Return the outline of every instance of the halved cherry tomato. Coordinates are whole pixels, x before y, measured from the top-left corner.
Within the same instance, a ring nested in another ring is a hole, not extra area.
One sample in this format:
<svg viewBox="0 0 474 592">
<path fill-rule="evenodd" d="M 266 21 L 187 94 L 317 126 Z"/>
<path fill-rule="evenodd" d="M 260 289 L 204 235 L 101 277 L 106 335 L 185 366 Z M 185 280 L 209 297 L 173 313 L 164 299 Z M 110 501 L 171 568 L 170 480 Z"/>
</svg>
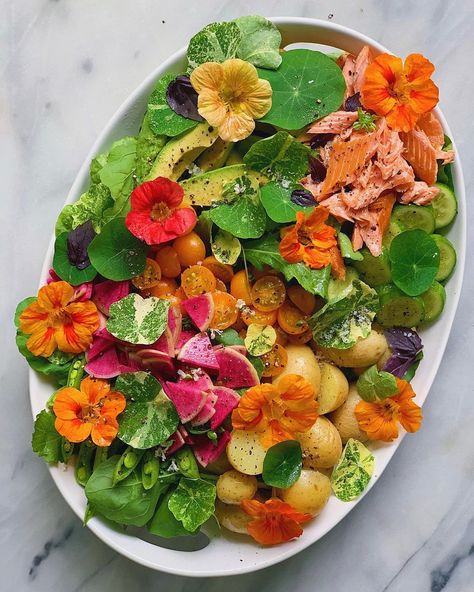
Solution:
<svg viewBox="0 0 474 592">
<path fill-rule="evenodd" d="M 227 292 L 227 287 L 224 283 L 223 281 L 218 278 L 216 280 L 216 291 Z"/>
<path fill-rule="evenodd" d="M 310 315 L 314 312 L 316 305 L 316 300 L 315 296 L 308 292 L 303 288 L 299 285 L 293 285 L 287 288 L 287 294 L 291 302 L 298 308 L 306 314 Z"/>
<path fill-rule="evenodd" d="M 197 296 L 209 292 L 213 292 L 216 287 L 216 279 L 213 273 L 208 269 L 200 265 L 192 265 L 183 272 L 181 276 L 181 285 L 187 297 Z"/>
<path fill-rule="evenodd" d="M 168 294 L 174 294 L 178 286 L 175 280 L 171 278 L 163 278 L 154 286 L 147 291 L 149 296 L 157 296 L 159 299 Z"/>
<path fill-rule="evenodd" d="M 311 329 L 307 329 L 304 333 L 298 334 L 288 335 L 288 339 L 291 344 L 302 345 L 308 342 L 312 339 L 312 333 Z"/>
<path fill-rule="evenodd" d="M 242 300 L 248 305 L 252 304 L 251 287 L 245 269 L 237 272 L 233 277 L 231 281 L 230 288 L 230 293 L 238 300 Z"/>
<path fill-rule="evenodd" d="M 158 263 L 153 259 L 147 257 L 144 271 L 140 275 L 136 276 L 131 280 L 133 285 L 137 288 L 141 290 L 146 290 L 151 288 L 157 285 L 161 279 L 161 269 Z"/>
<path fill-rule="evenodd" d="M 220 262 L 213 256 L 209 256 L 202 261 L 202 265 L 210 269 L 217 279 L 219 279 L 225 283 L 229 283 L 231 280 L 234 274 L 232 266 Z"/>
<path fill-rule="evenodd" d="M 191 266 L 203 261 L 206 255 L 206 248 L 204 243 L 197 233 L 191 232 L 186 235 L 178 237 L 173 243 L 173 247 L 177 253 L 180 264 L 184 267 Z"/>
<path fill-rule="evenodd" d="M 210 324 L 211 329 L 223 330 L 228 328 L 236 322 L 238 317 L 238 312 L 235 298 L 226 292 L 216 291 L 212 293 L 212 297 L 214 304 L 214 314 Z"/>
<path fill-rule="evenodd" d="M 271 350 L 267 353 L 261 356 L 261 359 L 264 365 L 263 377 L 274 377 L 279 375 L 284 369 L 288 361 L 288 354 L 284 347 L 275 343 Z"/>
<path fill-rule="evenodd" d="M 282 305 L 285 300 L 286 294 L 285 286 L 282 280 L 276 276 L 272 275 L 266 275 L 255 282 L 251 290 L 252 304 L 258 310 L 265 312 L 276 310 Z"/>
<path fill-rule="evenodd" d="M 156 254 L 155 258 L 156 262 L 160 265 L 162 272 L 163 276 L 170 278 L 175 278 L 179 276 L 181 272 L 181 264 L 180 264 L 177 251 L 172 247 L 167 245 L 161 248 Z"/>
<path fill-rule="evenodd" d="M 249 326 L 251 324 L 264 325 L 272 325 L 276 323 L 277 317 L 277 310 L 266 312 L 260 311 L 255 309 L 251 307 L 245 307 L 241 312 L 241 317 L 245 325 Z"/>
<path fill-rule="evenodd" d="M 279 326 L 287 333 L 291 335 L 298 335 L 303 333 L 308 330 L 307 317 L 302 311 L 295 306 L 287 299 L 282 306 L 278 309 L 277 316 Z"/>
<path fill-rule="evenodd" d="M 288 341 L 288 337 L 287 333 L 284 332 L 277 324 L 274 328 L 276 332 L 277 336 L 276 343 L 284 347 L 287 343 Z"/>
</svg>

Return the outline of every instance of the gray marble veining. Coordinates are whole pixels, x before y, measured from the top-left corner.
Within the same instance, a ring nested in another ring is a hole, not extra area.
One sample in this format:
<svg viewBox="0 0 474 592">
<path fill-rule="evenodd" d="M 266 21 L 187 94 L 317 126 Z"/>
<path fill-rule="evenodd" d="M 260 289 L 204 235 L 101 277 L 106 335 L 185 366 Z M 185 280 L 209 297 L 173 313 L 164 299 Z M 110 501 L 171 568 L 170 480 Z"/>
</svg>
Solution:
<svg viewBox="0 0 474 592">
<path fill-rule="evenodd" d="M 474 588 L 474 468 L 473 443 L 474 401 L 470 379 L 474 338 L 472 302 L 474 298 L 473 261 L 469 253 L 463 294 L 446 355 L 424 410 L 424 428 L 415 436 L 406 438 L 380 482 L 349 516 L 324 538 L 296 557 L 267 570 L 230 579 L 194 580 L 157 573 L 132 563 L 105 546 L 72 514 L 51 480 L 44 464 L 30 452 L 31 417 L 27 392 L 27 368 L 14 349 L 11 318 L 17 301 L 35 291 L 41 263 L 57 215 L 74 176 L 92 142 L 121 102 L 151 70 L 207 22 L 248 14 L 313 16 L 351 26 L 379 40 L 401 55 L 420 50 L 436 64 L 442 107 L 455 134 L 465 167 L 469 197 L 473 188 L 472 105 L 474 78 L 471 59 L 474 54 L 474 3 L 464 0 L 292 0 L 189 1 L 183 0 L 0 0 L 0 177 L 2 186 L 1 317 L 0 507 L 0 591 L 73 592 L 156 590 L 183 592 L 253 591 L 338 592 L 472 592 Z"/>
</svg>

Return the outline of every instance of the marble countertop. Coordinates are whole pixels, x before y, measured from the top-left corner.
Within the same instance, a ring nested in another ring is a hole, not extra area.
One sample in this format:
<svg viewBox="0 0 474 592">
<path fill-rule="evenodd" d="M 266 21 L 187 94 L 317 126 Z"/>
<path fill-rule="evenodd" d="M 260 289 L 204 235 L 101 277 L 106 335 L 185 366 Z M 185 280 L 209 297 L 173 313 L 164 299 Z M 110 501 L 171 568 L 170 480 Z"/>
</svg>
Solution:
<svg viewBox="0 0 474 592">
<path fill-rule="evenodd" d="M 0 498 L 0 590 L 7 592 L 71 592 L 161 590 L 190 592 L 228 590 L 351 592 L 472 592 L 474 588 L 474 466 L 473 443 L 474 399 L 469 381 L 474 340 L 472 256 L 468 258 L 464 290 L 445 357 L 424 410 L 424 427 L 417 435 L 406 438 L 381 480 L 348 517 L 319 542 L 292 559 L 261 572 L 228 579 L 195 580 L 161 574 L 135 564 L 106 547 L 73 514 L 55 487 L 44 464 L 30 450 L 31 415 L 28 398 L 26 365 L 14 349 L 11 319 L 16 302 L 35 291 L 42 261 L 58 213 L 78 169 L 98 133 L 124 99 L 152 69 L 206 23 L 252 13 L 317 17 L 348 25 L 375 38 L 401 55 L 419 50 L 437 65 L 436 79 L 441 87 L 441 105 L 453 130 L 465 165 L 469 196 L 473 186 L 472 101 L 474 94 L 474 77 L 470 58 L 474 53 L 474 4 L 465 0 L 291 0 L 203 0 L 196 2 L 181 0 L 0 0 L 0 174 L 2 193 L 1 272 L 1 331 Z"/>
</svg>

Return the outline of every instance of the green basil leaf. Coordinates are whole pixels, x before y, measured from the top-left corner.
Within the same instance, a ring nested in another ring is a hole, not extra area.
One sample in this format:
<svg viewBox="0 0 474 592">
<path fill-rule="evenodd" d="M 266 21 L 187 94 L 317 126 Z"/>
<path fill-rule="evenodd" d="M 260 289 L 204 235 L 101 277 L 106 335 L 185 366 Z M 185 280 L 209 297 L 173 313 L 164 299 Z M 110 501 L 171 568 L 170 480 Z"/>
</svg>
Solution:
<svg viewBox="0 0 474 592">
<path fill-rule="evenodd" d="M 392 374 L 384 371 L 378 371 L 377 365 L 373 365 L 366 370 L 357 380 L 357 390 L 361 398 L 369 402 L 384 399 L 397 393 L 398 391 L 396 379 Z"/>
<path fill-rule="evenodd" d="M 392 269 L 392 278 L 395 285 L 401 290 L 410 296 L 417 296 L 427 291 L 432 284 L 438 272 L 440 257 L 439 251 L 435 242 L 425 231 L 418 229 L 403 232 L 395 237 L 391 242 L 389 255 Z"/>
<path fill-rule="evenodd" d="M 149 98 L 148 103 L 148 111 L 149 125 L 154 134 L 174 137 L 197 126 L 198 122 L 184 117 L 178 114 L 170 108 L 166 99 L 166 93 L 169 83 L 177 77 L 173 74 L 165 74 L 157 83 L 155 89 Z"/>
<path fill-rule="evenodd" d="M 129 279 L 142 273 L 145 269 L 146 255 L 148 248 L 146 244 L 142 242 L 128 231 L 123 218 L 115 218 L 104 226 L 101 233 L 93 239 L 88 248 L 88 253 L 92 266 L 105 278 L 117 281 Z"/>
<path fill-rule="evenodd" d="M 351 501 L 359 497 L 366 488 L 373 474 L 375 461 L 373 456 L 369 450 L 360 442 L 353 439 L 349 439 L 344 449 L 340 459 L 332 472 L 331 481 L 332 488 L 337 498 L 346 502 Z"/>
<path fill-rule="evenodd" d="M 281 43 L 281 35 L 278 29 L 272 22 L 261 16 L 241 16 L 234 21 L 239 27 L 241 34 L 241 40 L 237 50 L 237 57 L 249 62 L 258 67 L 275 70 L 280 66 L 282 59 L 279 51 Z"/>
<path fill-rule="evenodd" d="M 188 70 L 191 71 L 201 64 L 208 62 L 217 62 L 221 63 L 228 59 L 236 56 L 237 50 L 241 41 L 241 33 L 239 28 L 235 22 L 223 22 L 221 23 L 211 23 L 191 38 L 187 51 L 187 56 L 189 64 Z"/>
<path fill-rule="evenodd" d="M 280 223 L 288 223 L 296 220 L 297 211 L 310 212 L 314 206 L 304 207 L 298 205 L 291 200 L 291 196 L 293 191 L 302 187 L 298 184 L 292 184 L 285 186 L 275 181 L 272 181 L 262 186 L 260 192 L 261 201 L 269 218 L 274 221 Z"/>
<path fill-rule="evenodd" d="M 90 265 L 83 269 L 79 269 L 70 263 L 68 255 L 68 247 L 67 245 L 69 232 L 65 232 L 56 237 L 55 241 L 53 263 L 53 268 L 59 277 L 73 286 L 92 281 L 96 277 L 97 272 L 92 265 Z"/>
<path fill-rule="evenodd" d="M 302 468 L 302 452 L 300 443 L 295 440 L 287 440 L 274 445 L 268 449 L 264 459 L 262 476 L 265 483 L 270 486 L 285 489 L 291 486 L 299 479 Z"/>
<path fill-rule="evenodd" d="M 132 293 L 111 305 L 109 311 L 109 318 L 107 322 L 107 330 L 113 335 L 119 339 L 128 343 L 149 345 L 156 342 L 163 333 L 167 326 L 168 318 L 169 301 L 155 297 L 142 298 L 139 294 Z"/>
<path fill-rule="evenodd" d="M 32 448 L 35 453 L 44 459 L 47 463 L 57 463 L 62 459 L 61 450 L 62 437 L 57 431 L 55 427 L 55 415 L 49 411 L 43 410 L 36 416 L 32 438 Z"/>
<path fill-rule="evenodd" d="M 341 253 L 343 258 L 345 258 L 357 261 L 362 261 L 364 257 L 360 252 L 354 251 L 352 247 L 352 243 L 350 239 L 345 233 L 339 232 L 338 235 L 338 242 Z"/>
<path fill-rule="evenodd" d="M 168 504 L 169 509 L 177 520 L 181 521 L 186 530 L 193 532 L 213 515 L 215 507 L 216 489 L 214 484 L 200 479 L 194 479 L 182 478 L 179 483 L 176 489 L 170 497 Z"/>
<path fill-rule="evenodd" d="M 286 50 L 282 55 L 282 62 L 278 70 L 274 71 L 259 69 L 259 77 L 269 81 L 273 91 L 272 108 L 260 121 L 268 123 L 287 130 L 297 130 L 317 119 L 321 118 L 338 109 L 342 104 L 346 87 L 342 72 L 338 65 L 329 57 L 321 52 L 303 49 Z"/>
</svg>

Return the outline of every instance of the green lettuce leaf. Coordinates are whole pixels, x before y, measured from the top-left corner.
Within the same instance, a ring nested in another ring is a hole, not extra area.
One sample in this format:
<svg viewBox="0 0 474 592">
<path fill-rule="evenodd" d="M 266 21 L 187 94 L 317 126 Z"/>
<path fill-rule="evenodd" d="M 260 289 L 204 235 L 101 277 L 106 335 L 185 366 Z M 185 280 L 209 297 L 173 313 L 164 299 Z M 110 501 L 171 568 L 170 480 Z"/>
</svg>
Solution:
<svg viewBox="0 0 474 592">
<path fill-rule="evenodd" d="M 155 343 L 163 333 L 167 326 L 168 320 L 168 311 L 170 303 L 168 300 L 152 297 L 144 298 L 138 294 L 133 293 L 110 305 L 109 318 L 107 322 L 107 330 L 113 335 L 119 339 L 128 343 L 149 345 Z"/>
<path fill-rule="evenodd" d="M 379 371 L 376 365 L 373 365 L 366 370 L 357 380 L 357 390 L 361 398 L 369 402 L 384 399 L 397 393 L 398 391 L 397 384 L 395 376 L 388 372 L 383 371 Z"/>
<path fill-rule="evenodd" d="M 107 161 L 107 153 L 102 153 L 97 156 L 91 161 L 90 168 L 90 176 L 92 184 L 100 184 L 100 172 L 102 168 L 103 168 Z"/>
<path fill-rule="evenodd" d="M 150 126 L 150 114 L 146 112 L 140 131 L 137 137 L 136 154 L 136 160 L 135 164 L 138 183 L 142 183 L 148 175 L 157 156 L 165 144 L 167 139 L 166 135 L 158 135 L 154 133 Z"/>
<path fill-rule="evenodd" d="M 190 72 L 200 65 L 207 62 L 217 62 L 221 63 L 228 59 L 236 56 L 237 50 L 241 42 L 241 33 L 238 25 L 234 22 L 224 22 L 220 23 L 211 23 L 191 38 L 187 52 Z"/>
<path fill-rule="evenodd" d="M 57 431 L 54 425 L 56 417 L 52 412 L 43 410 L 36 416 L 32 438 L 32 448 L 35 453 L 49 463 L 58 463 L 62 458 L 61 448 L 62 442 L 62 437 Z"/>
<path fill-rule="evenodd" d="M 128 190 L 131 185 L 131 181 L 135 170 L 135 166 L 137 139 L 134 137 L 125 137 L 113 143 L 109 152 L 106 162 L 100 170 L 99 175 L 102 184 L 109 188 L 112 197 L 116 200 L 122 196 L 124 189 Z"/>
<path fill-rule="evenodd" d="M 109 188 L 102 184 L 92 184 L 88 191 L 82 194 L 77 202 L 65 206 L 61 212 L 56 223 L 55 231 L 57 236 L 65 232 L 69 232 L 90 219 L 96 232 L 100 232 L 101 228 L 105 225 L 108 220 L 104 214 L 109 209 L 113 207 L 114 203 L 114 199 L 111 194 Z"/>
<path fill-rule="evenodd" d="M 299 211 L 310 213 L 314 206 L 303 207 L 296 204 L 291 199 L 293 191 L 302 187 L 299 183 L 294 183 L 282 185 L 279 181 L 271 181 L 260 188 L 260 194 L 262 203 L 269 218 L 275 222 L 280 223 L 288 223 L 296 220 L 296 213 Z"/>
<path fill-rule="evenodd" d="M 341 255 L 345 258 L 357 261 L 361 261 L 364 259 L 363 255 L 359 252 L 353 250 L 351 241 L 349 237 L 345 234 L 339 231 L 338 236 L 338 242 L 341 253 Z"/>
<path fill-rule="evenodd" d="M 182 478 L 179 483 L 176 489 L 170 497 L 168 504 L 169 509 L 177 520 L 180 520 L 186 530 L 193 532 L 213 515 L 215 506 L 216 490 L 215 485 L 206 481 L 199 479 L 194 479 Z"/>
<path fill-rule="evenodd" d="M 240 29 L 241 35 L 241 40 L 237 50 L 237 57 L 249 62 L 258 67 L 275 70 L 280 66 L 282 59 L 279 50 L 281 43 L 281 35 L 276 26 L 264 17 L 255 15 L 253 16 L 245 16 L 238 18 L 234 21 Z"/>
<path fill-rule="evenodd" d="M 165 74 L 157 83 L 155 89 L 148 100 L 148 111 L 149 125 L 151 130 L 154 134 L 174 137 L 197 126 L 198 122 L 184 117 L 178 114 L 170 108 L 166 99 L 166 93 L 169 83 L 177 77 L 172 74 Z"/>
<path fill-rule="evenodd" d="M 370 333 L 372 321 L 378 309 L 379 301 L 376 291 L 359 280 L 354 280 L 350 286 L 342 293 L 342 297 L 338 300 L 334 300 L 329 302 L 309 319 L 309 325 L 312 330 L 314 340 L 322 347 L 345 349 L 352 347 L 360 337 L 365 337 Z"/>
<path fill-rule="evenodd" d="M 360 442 L 353 439 L 349 439 L 344 449 L 339 461 L 333 470 L 331 477 L 331 483 L 333 491 L 337 498 L 343 501 L 352 501 L 361 495 L 366 488 L 372 476 L 374 470 L 375 460 L 370 451 Z"/>
</svg>

